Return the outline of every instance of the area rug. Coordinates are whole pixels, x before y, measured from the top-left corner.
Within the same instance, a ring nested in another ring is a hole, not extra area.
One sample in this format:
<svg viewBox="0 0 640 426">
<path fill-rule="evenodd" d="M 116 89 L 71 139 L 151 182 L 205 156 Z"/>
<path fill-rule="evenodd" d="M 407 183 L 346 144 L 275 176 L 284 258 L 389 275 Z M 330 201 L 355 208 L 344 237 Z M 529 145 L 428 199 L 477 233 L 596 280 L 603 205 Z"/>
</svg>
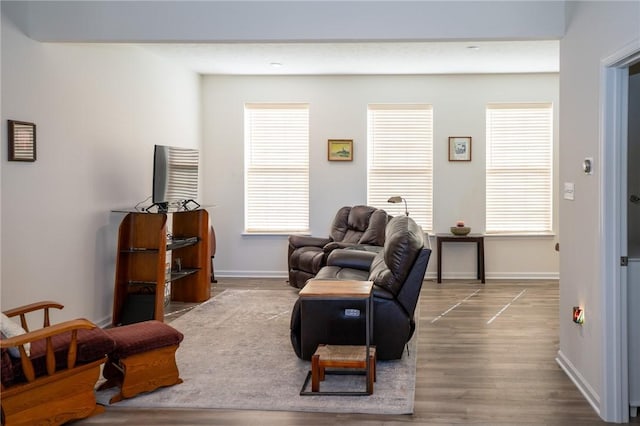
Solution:
<svg viewBox="0 0 640 426">
<path fill-rule="evenodd" d="M 169 388 L 165 388 L 114 404 L 114 406 L 148 408 L 204 408 L 384 414 L 409 414 L 413 412 L 415 388 L 416 360 L 416 333 L 402 359 L 393 361 L 377 361 L 377 378 L 372 396 L 299 396 L 300 390 L 310 368 L 310 362 L 298 359 L 292 348 L 289 337 L 290 314 L 298 293 L 293 290 L 227 290 L 171 322 L 172 326 L 184 333 L 185 337 L 176 355 L 177 362 L 183 383 Z M 321 383 L 321 390 L 364 390 L 365 376 L 349 375 L 327 375 L 327 381 Z M 111 391 L 98 392 L 99 402 L 108 401 Z"/>
</svg>

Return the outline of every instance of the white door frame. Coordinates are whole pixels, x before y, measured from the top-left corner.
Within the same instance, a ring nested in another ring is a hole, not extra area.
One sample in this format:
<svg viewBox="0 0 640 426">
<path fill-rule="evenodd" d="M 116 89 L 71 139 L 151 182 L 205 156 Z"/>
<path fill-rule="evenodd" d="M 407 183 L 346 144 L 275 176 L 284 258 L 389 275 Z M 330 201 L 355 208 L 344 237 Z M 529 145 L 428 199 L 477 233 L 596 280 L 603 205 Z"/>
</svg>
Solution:
<svg viewBox="0 0 640 426">
<path fill-rule="evenodd" d="M 629 422 L 628 358 L 627 335 L 627 299 L 626 295 L 627 269 L 620 266 L 620 257 L 627 255 L 626 217 L 627 193 L 627 169 L 626 158 L 627 144 L 628 84 L 628 67 L 640 58 L 640 39 L 636 39 L 611 55 L 601 60 L 600 123 L 599 151 L 602 164 L 599 182 L 600 200 L 600 218 L 599 236 L 601 244 L 601 275 L 603 308 L 602 373 L 603 390 L 601 399 L 600 414 L 604 420 L 612 422 Z"/>
</svg>

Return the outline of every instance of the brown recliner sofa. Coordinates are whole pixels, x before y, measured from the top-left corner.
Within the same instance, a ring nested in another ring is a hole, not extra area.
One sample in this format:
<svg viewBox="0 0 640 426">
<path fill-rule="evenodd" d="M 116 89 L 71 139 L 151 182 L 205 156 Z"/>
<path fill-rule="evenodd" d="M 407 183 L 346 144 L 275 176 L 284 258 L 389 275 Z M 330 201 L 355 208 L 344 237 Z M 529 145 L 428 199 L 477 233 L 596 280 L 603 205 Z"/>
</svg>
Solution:
<svg viewBox="0 0 640 426">
<path fill-rule="evenodd" d="M 332 223 L 329 237 L 319 237 L 296 235 L 289 236 L 288 255 L 289 283 L 292 287 L 302 288 L 308 280 L 314 277 L 326 263 L 328 255 L 335 249 L 357 246 L 361 249 L 378 252 L 384 244 L 386 225 L 390 217 L 385 211 L 369 206 L 360 205 L 356 206 L 346 206 L 339 209 Z"/>
<path fill-rule="evenodd" d="M 390 220 L 386 228 L 386 239 L 383 250 L 377 253 L 346 249 L 333 251 L 327 261 L 327 265 L 320 270 L 314 280 L 341 280 L 373 281 L 373 332 L 371 344 L 376 346 L 376 357 L 380 360 L 391 360 L 401 358 L 405 347 L 415 331 L 415 320 L 414 315 L 431 252 L 424 244 L 424 231 L 408 216 L 397 216 Z M 349 303 L 339 299 L 327 300 L 311 305 L 302 319 L 301 299 L 293 307 L 291 319 L 291 342 L 296 355 L 302 359 L 309 360 L 319 344 L 360 345 L 365 344 L 364 317 L 352 318 L 347 317 L 345 309 L 350 308 Z"/>
</svg>

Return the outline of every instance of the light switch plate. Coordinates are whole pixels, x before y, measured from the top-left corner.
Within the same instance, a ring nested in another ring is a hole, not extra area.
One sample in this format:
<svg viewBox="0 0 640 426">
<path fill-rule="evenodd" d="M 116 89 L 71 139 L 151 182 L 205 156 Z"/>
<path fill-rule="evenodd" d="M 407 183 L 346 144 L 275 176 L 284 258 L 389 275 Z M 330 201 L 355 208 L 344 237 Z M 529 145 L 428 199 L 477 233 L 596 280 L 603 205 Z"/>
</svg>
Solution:
<svg viewBox="0 0 640 426">
<path fill-rule="evenodd" d="M 570 182 L 565 182 L 564 185 L 563 198 L 567 200 L 574 200 L 575 188 L 575 187 L 574 183 Z"/>
</svg>

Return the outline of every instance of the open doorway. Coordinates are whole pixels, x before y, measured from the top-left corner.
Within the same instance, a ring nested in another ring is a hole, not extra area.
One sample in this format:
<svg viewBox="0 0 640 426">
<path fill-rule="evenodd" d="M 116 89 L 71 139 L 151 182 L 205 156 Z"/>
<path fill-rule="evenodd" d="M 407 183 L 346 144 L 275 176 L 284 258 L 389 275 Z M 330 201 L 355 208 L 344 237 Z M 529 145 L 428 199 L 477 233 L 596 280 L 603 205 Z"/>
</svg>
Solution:
<svg viewBox="0 0 640 426">
<path fill-rule="evenodd" d="M 640 404 L 640 170 L 637 166 L 640 162 L 640 99 L 640 62 L 629 67 L 628 93 L 627 146 L 627 250 L 628 256 L 627 281 L 628 339 L 629 395 L 630 417 L 637 417 Z"/>
<path fill-rule="evenodd" d="M 628 262 L 628 206 L 630 197 L 628 191 L 628 169 L 637 168 L 636 164 L 628 163 L 628 138 L 629 122 L 638 120 L 629 115 L 629 94 L 630 73 L 640 61 L 640 39 L 636 39 L 602 61 L 601 123 L 602 129 L 600 143 L 602 174 L 600 181 L 601 242 L 603 248 L 601 261 L 603 309 L 603 348 L 608 348 L 602 353 L 603 381 L 600 410 L 603 420 L 614 422 L 629 422 L 629 415 L 637 413 L 630 405 L 630 390 L 638 364 L 635 353 L 630 353 L 630 333 L 636 336 L 639 331 L 638 326 L 630 323 L 629 304 L 635 303 L 636 308 L 640 303 L 630 301 L 628 292 L 630 284 Z M 638 282 L 632 271 L 631 279 Z"/>
</svg>

